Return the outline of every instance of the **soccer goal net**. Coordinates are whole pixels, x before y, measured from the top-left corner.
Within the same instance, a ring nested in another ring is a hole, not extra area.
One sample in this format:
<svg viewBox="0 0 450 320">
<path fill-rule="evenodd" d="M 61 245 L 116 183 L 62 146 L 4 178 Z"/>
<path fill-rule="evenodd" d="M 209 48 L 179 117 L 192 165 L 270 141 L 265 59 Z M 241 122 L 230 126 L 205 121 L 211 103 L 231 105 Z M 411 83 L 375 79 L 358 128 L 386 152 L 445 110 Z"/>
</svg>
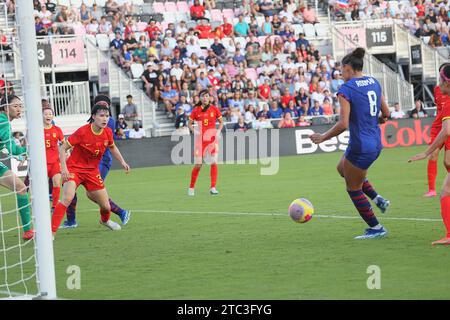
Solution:
<svg viewBox="0 0 450 320">
<path fill-rule="evenodd" d="M 56 293 L 54 277 L 53 246 L 51 238 L 47 175 L 46 169 L 40 91 L 40 81 L 34 25 L 32 1 L 26 0 L 18 0 L 15 7 L 4 2 L 0 3 L 0 151 L 0 298 L 56 298 Z"/>
</svg>

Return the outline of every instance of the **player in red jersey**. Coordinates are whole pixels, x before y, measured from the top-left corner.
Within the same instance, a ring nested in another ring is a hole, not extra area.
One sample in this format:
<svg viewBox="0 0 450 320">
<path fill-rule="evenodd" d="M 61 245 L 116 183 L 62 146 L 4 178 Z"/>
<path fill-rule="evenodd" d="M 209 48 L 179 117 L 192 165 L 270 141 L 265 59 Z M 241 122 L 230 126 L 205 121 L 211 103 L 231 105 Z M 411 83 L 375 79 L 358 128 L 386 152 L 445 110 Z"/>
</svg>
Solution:
<svg viewBox="0 0 450 320">
<path fill-rule="evenodd" d="M 450 108 L 450 97 L 441 93 L 440 86 L 436 86 L 434 90 L 435 102 L 437 108 L 437 112 L 435 120 L 432 125 L 430 132 L 430 145 L 432 144 L 442 128 L 442 117 L 444 108 Z M 435 185 L 437 173 L 437 162 L 439 154 L 441 148 L 436 149 L 429 158 L 427 167 L 428 183 L 429 191 L 423 196 L 428 197 L 433 197 L 437 195 Z M 445 145 L 445 151 L 450 150 L 450 140 Z M 445 152 L 447 158 L 450 160 L 450 153 Z M 447 171 L 450 171 L 450 166 L 447 166 Z"/>
<path fill-rule="evenodd" d="M 120 152 L 114 143 L 112 130 L 107 127 L 110 113 L 108 106 L 96 104 L 92 109 L 89 124 L 82 126 L 65 141 L 60 149 L 60 157 L 62 169 L 63 191 L 63 195 L 61 201 L 57 204 L 52 217 L 52 232 L 55 234 L 63 218 L 67 208 L 71 202 L 75 194 L 77 187 L 81 184 L 85 187 L 88 198 L 99 205 L 101 217 L 101 224 L 112 230 L 121 230 L 120 225 L 110 219 L 110 214 L 111 208 L 109 202 L 109 198 L 99 171 L 99 164 L 107 148 L 109 148 L 113 156 L 120 162 L 127 174 L 130 168 L 123 158 Z M 66 163 L 66 152 L 72 148 L 72 152 Z"/>
<path fill-rule="evenodd" d="M 213 195 L 217 195 L 216 184 L 218 172 L 218 168 L 217 164 L 218 158 L 218 142 L 220 133 L 223 128 L 223 120 L 220 110 L 215 106 L 211 105 L 211 100 L 208 90 L 202 90 L 200 93 L 200 98 L 201 102 L 194 108 L 189 118 L 189 128 L 194 134 L 194 158 L 195 164 L 191 176 L 191 183 L 188 191 L 188 195 L 193 196 L 195 195 L 195 184 L 204 160 L 211 163 L 211 169 L 210 173 L 211 181 L 211 186 L 210 193 Z M 194 131 L 194 120 L 198 125 L 199 131 Z M 219 126 L 218 131 L 216 128 L 216 121 L 219 121 Z"/>
<path fill-rule="evenodd" d="M 64 140 L 64 136 L 62 130 L 58 127 L 53 124 L 54 115 L 53 110 L 48 106 L 43 109 L 44 132 L 46 152 L 47 170 L 48 178 L 52 180 L 52 209 L 53 211 L 59 200 L 61 185 L 61 167 L 59 153 L 59 146 Z"/>
<path fill-rule="evenodd" d="M 445 164 L 448 169 L 450 166 L 450 109 L 446 104 L 442 109 L 441 115 L 442 117 L 442 128 L 432 144 L 428 147 L 426 151 L 412 157 L 409 162 L 422 160 L 432 155 L 435 150 L 439 150 L 444 144 L 446 148 Z M 440 197 L 441 207 L 441 214 L 446 230 L 446 236 L 443 238 L 432 243 L 434 245 L 450 245 L 450 175 L 447 174 L 442 188 Z M 440 90 L 443 95 L 450 96 L 450 63 L 441 65 L 440 70 Z"/>
</svg>

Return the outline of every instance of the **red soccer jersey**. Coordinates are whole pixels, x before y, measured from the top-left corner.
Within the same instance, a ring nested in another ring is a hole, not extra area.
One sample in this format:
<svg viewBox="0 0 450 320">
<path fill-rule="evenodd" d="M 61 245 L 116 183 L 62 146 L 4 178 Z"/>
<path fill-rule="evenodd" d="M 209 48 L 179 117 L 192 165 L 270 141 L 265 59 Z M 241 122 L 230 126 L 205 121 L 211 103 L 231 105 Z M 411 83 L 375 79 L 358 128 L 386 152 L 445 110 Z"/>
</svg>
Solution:
<svg viewBox="0 0 450 320">
<path fill-rule="evenodd" d="M 47 164 L 52 164 L 60 161 L 59 154 L 58 143 L 64 141 L 64 136 L 62 130 L 58 126 L 53 125 L 49 128 L 44 128 L 44 132 L 46 152 L 46 156 Z"/>
<path fill-rule="evenodd" d="M 190 9 L 190 11 L 191 17 L 200 18 L 204 17 L 205 12 L 205 8 L 203 6 L 199 5 L 200 6 L 192 6 Z"/>
<path fill-rule="evenodd" d="M 259 89 L 260 94 L 264 99 L 268 99 L 271 91 L 270 87 L 271 86 L 267 85 L 264 84 L 260 86 Z"/>
<path fill-rule="evenodd" d="M 97 170 L 102 157 L 108 147 L 114 145 L 113 134 L 111 129 L 107 127 L 97 134 L 93 132 L 91 124 L 86 124 L 74 132 L 67 140 L 70 145 L 73 146 L 73 150 L 67 161 L 67 166 L 69 171 L 82 172 L 89 172 Z"/>
<path fill-rule="evenodd" d="M 229 23 L 227 23 L 222 25 L 221 25 L 223 32 L 225 35 L 226 36 L 230 36 L 233 32 L 233 25 Z"/>
<path fill-rule="evenodd" d="M 445 120 L 450 119 L 450 97 L 446 95 L 442 94 L 442 93 L 439 86 L 436 86 L 434 90 L 435 101 L 437 109 L 436 117 L 434 123 L 433 121 L 432 129 L 437 130 L 438 133 L 441 130 L 442 126 L 442 122 Z"/>
<path fill-rule="evenodd" d="M 216 120 L 223 118 L 220 111 L 216 106 L 211 105 L 205 110 L 199 106 L 195 107 L 191 113 L 190 119 L 197 122 L 201 128 L 202 136 L 202 141 L 206 142 L 210 142 L 214 141 L 216 132 Z"/>
</svg>

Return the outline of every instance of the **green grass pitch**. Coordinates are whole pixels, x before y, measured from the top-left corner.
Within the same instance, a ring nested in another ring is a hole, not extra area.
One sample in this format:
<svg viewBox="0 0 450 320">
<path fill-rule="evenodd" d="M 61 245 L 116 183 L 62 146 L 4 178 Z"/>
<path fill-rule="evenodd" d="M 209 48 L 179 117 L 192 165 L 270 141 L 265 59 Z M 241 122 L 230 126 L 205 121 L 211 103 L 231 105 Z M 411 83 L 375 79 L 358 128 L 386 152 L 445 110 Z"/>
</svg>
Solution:
<svg viewBox="0 0 450 320">
<path fill-rule="evenodd" d="M 347 195 L 343 181 L 338 175 L 335 168 L 341 153 L 280 158 L 279 174 L 261 177 L 258 165 L 219 165 L 218 196 L 209 195 L 209 167 L 204 167 L 200 174 L 194 198 L 186 196 L 192 166 L 176 166 L 136 169 L 128 177 L 121 171 L 112 171 L 107 180 L 107 188 L 112 198 L 123 207 L 134 210 L 130 222 L 120 232 L 111 232 L 98 224 L 99 216 L 96 207 L 83 196 L 79 198 L 78 230 L 60 230 L 54 243 L 55 253 L 58 297 L 70 299 L 449 299 L 450 247 L 431 247 L 431 242 L 445 235 L 440 217 L 439 198 L 426 199 L 421 196 L 426 190 L 426 161 L 407 165 L 407 159 L 425 147 L 386 149 L 369 172 L 369 179 L 380 194 L 391 200 L 391 207 L 385 215 L 376 213 L 389 232 L 388 238 L 364 241 L 353 240 L 366 227 Z M 309 199 L 315 205 L 315 217 L 306 224 L 295 224 L 287 215 L 287 208 L 292 200 L 301 197 Z M 79 266 L 81 271 L 81 290 L 67 289 L 67 268 L 73 265 Z M 367 286 L 367 268 L 372 265 L 380 266 L 381 274 L 381 289 L 369 290 Z M 5 241 L 11 244 L 17 243 L 17 235 L 7 233 Z M 445 175 L 441 160 L 439 167 L 438 187 Z M 10 290 L 23 291 L 21 285 Z M 10 280 L 16 275 L 11 270 Z M 0 268 L 4 262 L 0 256 Z M 32 263 L 26 269 L 32 269 Z"/>
</svg>

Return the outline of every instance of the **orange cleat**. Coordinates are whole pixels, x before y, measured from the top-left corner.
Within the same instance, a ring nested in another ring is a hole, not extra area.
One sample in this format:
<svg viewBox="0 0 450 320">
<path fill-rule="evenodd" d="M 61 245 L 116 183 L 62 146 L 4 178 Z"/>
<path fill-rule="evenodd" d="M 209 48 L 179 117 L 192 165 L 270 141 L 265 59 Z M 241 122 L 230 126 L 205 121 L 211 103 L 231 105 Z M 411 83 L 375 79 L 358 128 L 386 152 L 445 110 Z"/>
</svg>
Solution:
<svg viewBox="0 0 450 320">
<path fill-rule="evenodd" d="M 450 237 L 446 237 L 444 238 L 443 238 L 439 240 L 432 242 L 432 245 L 450 245 Z"/>
<path fill-rule="evenodd" d="M 24 240 L 29 241 L 27 240 L 32 240 L 34 237 L 34 230 L 30 230 L 25 232 L 24 231 L 23 238 Z"/>
</svg>

